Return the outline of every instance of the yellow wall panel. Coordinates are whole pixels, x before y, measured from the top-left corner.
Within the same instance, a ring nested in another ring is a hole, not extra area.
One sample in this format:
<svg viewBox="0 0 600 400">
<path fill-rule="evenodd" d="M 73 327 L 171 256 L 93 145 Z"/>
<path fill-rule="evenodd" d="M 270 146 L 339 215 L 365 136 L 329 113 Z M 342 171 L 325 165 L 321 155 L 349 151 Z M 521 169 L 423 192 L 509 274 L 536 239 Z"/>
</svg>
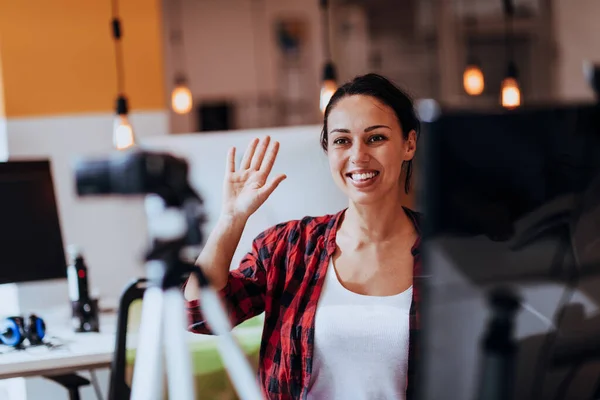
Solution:
<svg viewBox="0 0 600 400">
<path fill-rule="evenodd" d="M 40 116 L 113 111 L 117 92 L 117 85 L 114 48 L 111 30 L 111 0 L 28 0 L 0 0 L 0 30 L 5 110 L 6 117 Z M 123 32 L 122 42 L 125 68 L 125 88 L 131 110 L 153 110 L 165 108 L 165 91 L 164 87 L 160 0 L 119 0 L 120 15 Z"/>
</svg>

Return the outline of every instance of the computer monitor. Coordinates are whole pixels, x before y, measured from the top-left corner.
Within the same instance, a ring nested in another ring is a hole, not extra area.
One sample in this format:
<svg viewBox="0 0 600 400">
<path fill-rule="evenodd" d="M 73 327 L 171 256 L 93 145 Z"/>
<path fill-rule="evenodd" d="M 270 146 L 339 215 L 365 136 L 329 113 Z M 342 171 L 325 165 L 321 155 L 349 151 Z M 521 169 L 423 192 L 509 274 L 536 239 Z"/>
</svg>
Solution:
<svg viewBox="0 0 600 400">
<path fill-rule="evenodd" d="M 489 318 L 488 295 L 493 287 L 502 286 L 510 287 L 521 298 L 521 306 L 516 316 L 514 335 L 518 348 L 514 373 L 514 399 L 553 398 L 568 370 L 566 365 L 559 367 L 553 363 L 555 351 L 570 340 L 583 343 L 600 334 L 600 320 L 589 316 L 597 313 L 600 301 L 600 109 L 594 104 L 558 105 L 481 111 L 436 109 L 425 102 L 421 114 L 426 116 L 418 158 L 422 179 L 417 184 L 417 201 L 425 216 L 423 251 L 424 287 L 419 399 L 424 400 L 447 398 L 477 400 L 483 359 L 482 343 Z M 579 287 L 563 299 L 569 299 L 573 310 L 583 310 L 579 319 L 573 318 L 557 327 L 552 324 L 567 284 L 573 276 L 579 277 Z M 588 374 L 585 384 L 571 384 L 568 398 L 590 398 L 599 370 L 589 370 L 585 364 L 577 373 Z M 545 341 L 557 328 L 562 333 L 556 341 Z M 545 348 L 547 358 L 539 352 Z"/>
<path fill-rule="evenodd" d="M 49 160 L 34 160 L 32 161 L 16 161 L 0 162 L 0 283 L 15 283 L 66 278 L 66 261 L 50 164 Z"/>
</svg>

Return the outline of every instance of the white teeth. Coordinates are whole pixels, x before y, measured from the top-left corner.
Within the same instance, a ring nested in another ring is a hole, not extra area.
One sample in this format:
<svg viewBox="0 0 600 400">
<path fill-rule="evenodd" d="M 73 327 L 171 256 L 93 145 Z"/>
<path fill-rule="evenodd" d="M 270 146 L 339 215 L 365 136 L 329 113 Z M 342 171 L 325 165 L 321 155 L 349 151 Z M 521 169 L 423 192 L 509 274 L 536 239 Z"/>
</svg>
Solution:
<svg viewBox="0 0 600 400">
<path fill-rule="evenodd" d="M 370 179 L 371 179 L 377 175 L 377 173 L 375 172 L 370 172 L 368 173 L 357 173 L 351 174 L 351 178 L 355 181 L 364 181 Z"/>
</svg>

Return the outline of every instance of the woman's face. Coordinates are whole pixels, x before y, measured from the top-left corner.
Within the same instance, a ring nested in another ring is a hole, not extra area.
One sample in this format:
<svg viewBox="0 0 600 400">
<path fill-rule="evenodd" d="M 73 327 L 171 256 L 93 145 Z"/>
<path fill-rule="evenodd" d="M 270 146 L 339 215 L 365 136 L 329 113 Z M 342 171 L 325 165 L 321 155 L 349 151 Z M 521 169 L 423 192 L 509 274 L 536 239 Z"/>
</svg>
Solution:
<svg viewBox="0 0 600 400">
<path fill-rule="evenodd" d="M 403 132 L 397 117 L 392 109 L 374 97 L 361 95 L 353 95 L 340 99 L 328 115 L 328 159 L 333 179 L 350 200 L 357 204 L 369 204 L 380 200 L 391 194 L 397 196 L 404 187 L 404 183 L 401 179 L 403 162 L 413 158 L 416 147 L 416 136 L 413 130 L 406 141 L 403 137 Z"/>
</svg>

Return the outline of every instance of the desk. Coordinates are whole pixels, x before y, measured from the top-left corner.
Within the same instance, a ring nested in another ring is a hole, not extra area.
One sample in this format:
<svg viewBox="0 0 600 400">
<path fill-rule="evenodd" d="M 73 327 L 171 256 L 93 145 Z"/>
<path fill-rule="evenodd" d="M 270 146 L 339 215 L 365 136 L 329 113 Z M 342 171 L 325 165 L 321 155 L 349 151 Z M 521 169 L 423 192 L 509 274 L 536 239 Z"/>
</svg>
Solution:
<svg viewBox="0 0 600 400">
<path fill-rule="evenodd" d="M 94 369 L 110 368 L 113 356 L 116 337 L 116 314 L 102 314 L 100 318 L 100 333 L 76 333 L 66 328 L 68 319 L 65 315 L 51 324 L 44 314 L 44 318 L 48 324 L 48 337 L 57 337 L 64 346 L 52 350 L 42 346 L 22 351 L 11 351 L 0 355 L 0 379 L 5 379 L 19 377 L 48 376 L 72 373 Z M 187 338 L 192 360 L 193 371 L 196 378 L 196 389 L 202 398 L 235 398 L 234 391 L 217 349 L 217 336 L 188 333 Z M 262 332 L 263 316 L 258 316 L 234 328 L 233 332 L 243 350 L 250 358 L 253 366 L 257 367 Z M 130 324 L 127 337 L 127 355 L 128 373 L 132 372 L 138 339 L 137 328 L 139 321 L 135 316 L 139 314 L 138 305 L 132 305 L 130 312 Z M 104 390 L 108 389 L 107 382 Z"/>
<path fill-rule="evenodd" d="M 5 353 L 0 354 L 0 379 L 19 377 L 44 376 L 72 373 L 77 371 L 104 368 L 109 368 L 112 361 L 116 337 L 116 314 L 103 314 L 100 319 L 101 332 L 77 333 L 68 329 L 64 325 L 54 325 L 54 330 L 52 324 L 47 321 L 47 337 L 51 337 L 50 342 L 64 344 L 56 348 L 48 348 L 44 346 L 31 347 L 24 350 L 9 350 Z M 3 347 L 2 351 L 11 348 Z"/>
</svg>

